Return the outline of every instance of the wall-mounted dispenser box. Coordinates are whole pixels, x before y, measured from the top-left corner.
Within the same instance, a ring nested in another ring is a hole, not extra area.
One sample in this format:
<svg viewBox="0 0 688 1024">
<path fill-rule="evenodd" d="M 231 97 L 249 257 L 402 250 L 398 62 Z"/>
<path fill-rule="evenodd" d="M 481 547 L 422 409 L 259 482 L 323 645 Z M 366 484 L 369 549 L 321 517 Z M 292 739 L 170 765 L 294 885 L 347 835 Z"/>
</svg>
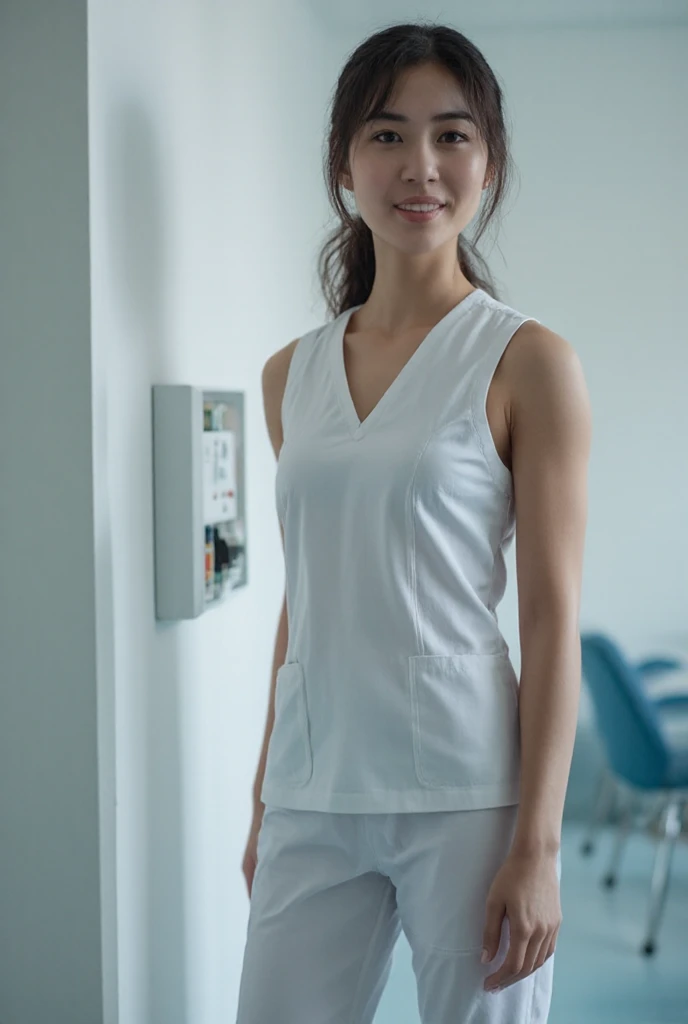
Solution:
<svg viewBox="0 0 688 1024">
<path fill-rule="evenodd" d="M 153 385 L 153 443 L 156 618 L 160 620 L 192 619 L 211 607 L 218 605 L 229 591 L 247 583 L 245 511 L 244 393 L 204 390 L 186 385 Z"/>
</svg>

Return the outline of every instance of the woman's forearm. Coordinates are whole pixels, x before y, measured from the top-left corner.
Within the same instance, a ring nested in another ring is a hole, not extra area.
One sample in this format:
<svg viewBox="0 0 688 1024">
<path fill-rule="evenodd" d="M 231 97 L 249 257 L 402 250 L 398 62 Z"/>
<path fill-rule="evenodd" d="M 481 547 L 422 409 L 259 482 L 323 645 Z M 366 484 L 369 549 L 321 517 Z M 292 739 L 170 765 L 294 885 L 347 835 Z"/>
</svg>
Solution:
<svg viewBox="0 0 688 1024">
<path fill-rule="evenodd" d="M 521 763 L 519 807 L 512 851 L 519 853 L 555 853 L 560 847 L 563 810 L 573 751 L 577 724 L 581 676 L 581 655 L 578 616 L 570 610 L 543 613 L 532 626 L 522 631 L 522 656 L 520 686 L 520 715 Z"/>
</svg>

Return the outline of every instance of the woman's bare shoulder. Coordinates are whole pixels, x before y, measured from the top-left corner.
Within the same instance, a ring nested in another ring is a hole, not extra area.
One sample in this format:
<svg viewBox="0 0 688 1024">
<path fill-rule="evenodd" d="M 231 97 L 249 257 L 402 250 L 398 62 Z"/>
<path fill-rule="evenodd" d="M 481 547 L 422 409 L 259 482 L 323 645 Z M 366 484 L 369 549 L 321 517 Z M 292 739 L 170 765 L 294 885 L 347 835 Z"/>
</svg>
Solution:
<svg viewBox="0 0 688 1024">
<path fill-rule="evenodd" d="M 510 423 L 515 408 L 528 406 L 536 394 L 553 375 L 565 376 L 575 370 L 580 361 L 572 344 L 560 335 L 537 321 L 530 320 L 524 322 L 515 332 L 499 364 L 499 377 Z"/>
</svg>

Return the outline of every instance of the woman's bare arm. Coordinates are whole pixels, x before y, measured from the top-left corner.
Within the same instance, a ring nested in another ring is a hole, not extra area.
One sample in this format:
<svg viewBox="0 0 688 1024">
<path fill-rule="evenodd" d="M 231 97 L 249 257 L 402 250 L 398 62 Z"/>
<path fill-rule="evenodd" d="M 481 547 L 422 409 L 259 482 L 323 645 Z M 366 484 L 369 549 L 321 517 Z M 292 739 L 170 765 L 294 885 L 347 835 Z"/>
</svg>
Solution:
<svg viewBox="0 0 688 1024">
<path fill-rule="evenodd" d="M 265 418 L 269 436 L 277 459 L 283 442 L 283 435 L 281 419 L 281 407 L 287 375 L 293 351 L 299 339 L 295 339 L 268 359 L 263 369 L 262 384 Z M 276 679 L 279 668 L 285 663 L 288 641 L 288 628 L 286 594 L 285 594 L 278 624 L 274 650 L 265 733 L 253 789 L 254 806 L 257 812 L 264 809 L 260 797 L 265 770 L 269 742 L 274 722 L 274 708 Z M 284 550 L 284 536 L 280 523 L 280 531 Z"/>
</svg>

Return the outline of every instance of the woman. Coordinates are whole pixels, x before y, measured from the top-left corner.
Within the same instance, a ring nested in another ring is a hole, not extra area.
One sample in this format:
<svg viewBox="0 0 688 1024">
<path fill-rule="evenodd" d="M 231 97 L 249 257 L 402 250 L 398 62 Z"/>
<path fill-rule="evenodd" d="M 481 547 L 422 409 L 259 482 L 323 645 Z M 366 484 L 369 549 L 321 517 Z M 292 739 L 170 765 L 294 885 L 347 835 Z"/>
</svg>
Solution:
<svg viewBox="0 0 688 1024">
<path fill-rule="evenodd" d="M 271 703 L 254 793 L 255 815 L 243 863 L 251 904 L 237 1024 L 365 1024 L 374 1018 L 401 927 L 411 945 L 422 1024 L 546 1021 L 550 1005 L 555 947 L 560 926 L 561 822 L 576 725 L 580 679 L 579 614 L 591 426 L 586 384 L 574 349 L 562 337 L 498 300 L 488 273 L 463 233 L 481 206 L 476 243 L 506 192 L 509 161 L 500 87 L 482 55 L 464 36 L 448 27 L 406 23 L 377 32 L 354 51 L 339 77 L 332 107 L 327 170 L 330 195 L 343 223 L 321 253 L 321 280 L 333 319 L 272 355 L 263 372 L 266 419 L 277 458 L 277 505 L 284 543 L 287 586 L 276 646 Z M 521 667 L 519 683 L 495 614 L 506 584 L 504 556 L 516 530 Z M 359 214 L 348 211 L 341 189 L 355 199 Z"/>
</svg>

